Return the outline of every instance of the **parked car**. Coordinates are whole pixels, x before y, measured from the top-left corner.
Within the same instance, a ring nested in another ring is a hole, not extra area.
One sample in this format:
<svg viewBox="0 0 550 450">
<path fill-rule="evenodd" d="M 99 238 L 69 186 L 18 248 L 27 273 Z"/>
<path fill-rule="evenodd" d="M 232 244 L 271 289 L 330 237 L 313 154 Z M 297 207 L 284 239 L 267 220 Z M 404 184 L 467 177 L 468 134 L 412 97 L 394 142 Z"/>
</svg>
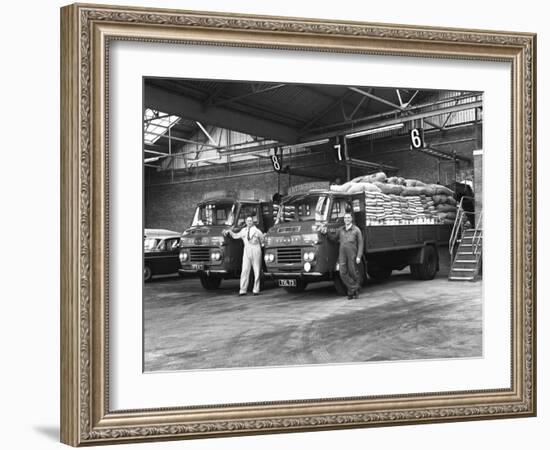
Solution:
<svg viewBox="0 0 550 450">
<path fill-rule="evenodd" d="M 173 231 L 161 229 L 145 229 L 144 238 L 144 258 L 143 271 L 144 281 L 150 281 L 154 275 L 168 274 L 177 273 L 180 266 L 179 259 L 179 248 L 181 237 L 180 233 Z"/>
</svg>

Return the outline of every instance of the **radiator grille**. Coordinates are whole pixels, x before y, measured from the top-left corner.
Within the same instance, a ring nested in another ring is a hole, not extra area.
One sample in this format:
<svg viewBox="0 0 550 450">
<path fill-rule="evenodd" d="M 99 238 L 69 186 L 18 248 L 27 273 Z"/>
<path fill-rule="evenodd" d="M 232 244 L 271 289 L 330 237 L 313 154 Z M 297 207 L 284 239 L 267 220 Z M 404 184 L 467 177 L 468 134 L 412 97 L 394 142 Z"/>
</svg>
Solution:
<svg viewBox="0 0 550 450">
<path fill-rule="evenodd" d="M 209 248 L 203 248 L 191 248 L 190 251 L 190 261 L 193 262 L 208 262 L 210 259 L 210 253 Z"/>
<path fill-rule="evenodd" d="M 300 247 L 285 247 L 277 249 L 277 263 L 302 263 L 301 249 Z"/>
</svg>

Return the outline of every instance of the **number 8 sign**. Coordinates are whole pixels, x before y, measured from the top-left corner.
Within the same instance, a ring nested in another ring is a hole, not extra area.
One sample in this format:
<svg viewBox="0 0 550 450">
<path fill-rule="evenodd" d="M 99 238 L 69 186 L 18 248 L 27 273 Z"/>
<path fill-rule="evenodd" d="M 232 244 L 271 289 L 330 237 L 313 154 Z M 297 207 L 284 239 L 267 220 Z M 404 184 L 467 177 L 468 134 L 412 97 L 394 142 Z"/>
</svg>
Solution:
<svg viewBox="0 0 550 450">
<path fill-rule="evenodd" d="M 271 159 L 273 167 L 273 168 L 276 172 L 280 172 L 281 170 L 281 164 L 280 157 L 277 155 L 271 155 Z"/>
</svg>

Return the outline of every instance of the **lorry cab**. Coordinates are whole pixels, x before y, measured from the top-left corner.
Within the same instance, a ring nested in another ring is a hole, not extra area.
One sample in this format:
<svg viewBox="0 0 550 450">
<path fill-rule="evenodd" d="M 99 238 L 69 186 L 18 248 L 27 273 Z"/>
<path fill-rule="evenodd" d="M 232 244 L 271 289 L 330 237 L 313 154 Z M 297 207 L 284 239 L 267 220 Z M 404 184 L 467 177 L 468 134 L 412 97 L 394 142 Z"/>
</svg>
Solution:
<svg viewBox="0 0 550 450">
<path fill-rule="evenodd" d="M 323 189 L 316 189 L 305 192 L 293 194 L 286 197 L 278 213 L 275 224 L 266 235 L 266 248 L 264 258 L 268 276 L 279 281 L 279 285 L 292 292 L 302 292 L 310 282 L 317 281 L 330 280 L 334 278 L 334 273 L 337 269 L 338 244 L 329 240 L 321 231 L 325 225 L 330 233 L 343 225 L 344 214 L 348 211 L 353 211 L 355 223 L 361 220 L 360 215 L 365 213 L 360 195 L 347 194 Z"/>
<path fill-rule="evenodd" d="M 216 196 L 204 200 L 197 205 L 191 225 L 182 235 L 179 257 L 181 267 L 179 272 L 183 274 L 193 274 L 199 276 L 202 286 L 208 290 L 214 290 L 220 287 L 222 279 L 240 278 L 243 248 L 242 241 L 232 239 L 223 235 L 224 230 L 240 231 L 245 224 L 246 216 L 252 216 L 255 225 L 264 233 L 273 224 L 272 203 L 265 201 L 235 196 Z"/>
</svg>

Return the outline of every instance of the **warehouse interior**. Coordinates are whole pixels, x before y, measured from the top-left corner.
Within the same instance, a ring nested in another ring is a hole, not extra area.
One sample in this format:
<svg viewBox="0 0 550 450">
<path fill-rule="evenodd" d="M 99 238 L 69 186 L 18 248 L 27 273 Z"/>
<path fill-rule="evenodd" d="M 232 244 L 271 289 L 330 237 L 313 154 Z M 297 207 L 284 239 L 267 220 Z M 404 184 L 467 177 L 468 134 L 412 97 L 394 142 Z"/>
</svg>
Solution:
<svg viewBox="0 0 550 450">
<path fill-rule="evenodd" d="M 402 88 L 368 87 L 145 78 L 144 83 L 144 143 L 145 227 L 182 231 L 190 224 L 193 207 L 206 191 L 219 189 L 221 183 L 225 189 L 257 189 L 268 199 L 278 190 L 283 196 L 291 185 L 317 180 L 343 182 L 360 175 L 383 171 L 388 174 L 451 186 L 455 182 L 465 182 L 471 185 L 476 197 L 477 209 L 481 210 L 482 194 L 481 173 L 482 127 L 482 92 L 437 91 Z M 417 150 L 411 150 L 409 131 L 414 128 L 424 129 L 425 146 Z M 345 135 L 349 160 L 340 162 L 334 144 Z M 277 151 L 282 157 L 283 172 L 274 171 L 271 156 Z"/>
<path fill-rule="evenodd" d="M 276 192 L 284 196 L 303 183 L 319 182 L 338 186 L 362 176 L 384 173 L 388 177 L 419 180 L 471 196 L 477 225 L 482 214 L 483 92 L 447 91 L 401 87 L 352 86 L 161 78 L 144 78 L 143 93 L 144 228 L 182 233 L 192 225 L 197 204 L 212 192 L 245 192 L 269 201 Z M 313 283 L 300 293 L 285 292 L 280 284 L 267 280 L 259 297 L 237 295 L 240 283 L 236 276 L 210 287 L 197 277 L 161 276 L 144 285 L 144 371 L 341 363 L 398 360 L 478 357 L 482 355 L 482 300 L 481 257 L 469 250 L 472 261 L 460 261 L 461 242 L 453 259 L 454 241 L 460 242 L 460 235 L 454 235 L 453 247 L 445 244 L 439 248 L 438 275 L 424 282 L 414 278 L 413 266 L 388 271 L 392 278 L 381 282 L 369 278 L 358 299 L 350 301 L 337 293 L 337 285 L 326 281 Z M 451 281 L 453 273 L 459 280 L 472 262 L 479 264 L 470 281 Z M 478 242 L 481 254 L 481 226 Z"/>
</svg>

